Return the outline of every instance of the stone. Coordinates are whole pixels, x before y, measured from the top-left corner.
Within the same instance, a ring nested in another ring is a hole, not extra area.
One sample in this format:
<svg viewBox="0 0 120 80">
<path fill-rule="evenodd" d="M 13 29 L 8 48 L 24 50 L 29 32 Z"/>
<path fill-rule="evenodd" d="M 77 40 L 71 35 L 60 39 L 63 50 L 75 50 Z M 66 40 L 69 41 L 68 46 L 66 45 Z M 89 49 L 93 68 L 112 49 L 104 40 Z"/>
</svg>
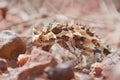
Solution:
<svg viewBox="0 0 120 80">
<path fill-rule="evenodd" d="M 54 59 L 50 53 L 43 51 L 37 48 L 34 48 L 31 53 L 31 57 L 30 57 L 25 65 L 21 67 L 15 69 L 10 72 L 6 78 L 6 79 L 11 80 L 34 80 L 37 76 L 41 76 L 44 72 L 44 69 L 48 66 L 54 66 L 56 63 L 55 59 Z"/>
<path fill-rule="evenodd" d="M 101 80 L 99 79 L 93 79 L 90 75 L 78 72 L 75 72 L 75 80 Z"/>
<path fill-rule="evenodd" d="M 72 62 L 66 62 L 59 64 L 54 67 L 47 67 L 45 70 L 45 71 L 47 74 L 49 79 L 52 80 L 72 80 L 70 79 L 74 78 L 73 66 Z"/>
<path fill-rule="evenodd" d="M 101 63 L 95 63 L 93 64 L 92 64 L 90 69 L 91 71 L 90 70 L 90 75 L 94 77 L 99 77 L 97 78 L 102 77 L 102 73 L 103 69 L 101 65 Z"/>
<path fill-rule="evenodd" d="M 0 31 L 0 57 L 2 58 L 11 60 L 12 59 L 17 59 L 18 55 L 21 54 L 25 53 L 26 49 L 26 45 L 25 44 L 21 39 L 21 38 L 17 36 L 17 34 L 11 31 L 7 30 L 2 30 L 4 31 Z"/>
<path fill-rule="evenodd" d="M 102 74 L 106 79 L 111 80 L 119 80 L 120 78 L 119 74 L 120 76 L 120 70 L 119 72 L 120 66 L 120 52 L 118 51 L 119 52 L 115 52 L 117 51 L 113 52 L 113 54 L 108 55 L 102 62 L 101 64 L 103 68 Z"/>
<path fill-rule="evenodd" d="M 7 72 L 8 71 L 7 67 L 8 69 L 8 65 L 6 60 L 1 58 L 0 59 L 0 73 Z"/>
<path fill-rule="evenodd" d="M 23 66 L 28 60 L 30 57 L 30 55 L 25 54 L 21 54 L 18 56 L 18 60 L 17 63 L 19 66 Z"/>
<path fill-rule="evenodd" d="M 17 63 L 17 58 L 19 54 L 24 54 L 26 51 L 26 45 L 25 44 L 19 36 L 15 33 L 11 31 L 7 30 L 3 30 L 1 31 L 0 32 L 0 58 L 3 58 L 7 60 L 8 64 L 8 66 L 13 67 L 13 68 L 18 66 Z"/>
</svg>

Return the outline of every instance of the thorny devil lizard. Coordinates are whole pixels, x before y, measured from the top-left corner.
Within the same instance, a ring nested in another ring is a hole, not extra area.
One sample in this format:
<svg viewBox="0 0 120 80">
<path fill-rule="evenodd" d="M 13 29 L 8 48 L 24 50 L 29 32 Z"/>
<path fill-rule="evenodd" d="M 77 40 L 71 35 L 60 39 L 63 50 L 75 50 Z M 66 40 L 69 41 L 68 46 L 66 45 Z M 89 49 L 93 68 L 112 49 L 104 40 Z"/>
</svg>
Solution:
<svg viewBox="0 0 120 80">
<path fill-rule="evenodd" d="M 97 62 L 101 62 L 105 56 L 111 53 L 108 46 L 104 45 L 103 43 L 97 35 L 96 35 L 92 32 L 91 32 L 90 28 L 80 25 L 74 23 L 74 22 L 62 24 L 63 23 L 58 23 L 54 22 L 54 23 L 48 25 L 46 28 L 42 27 L 43 28 L 39 33 L 39 30 L 35 28 L 33 28 L 32 34 L 33 42 L 35 45 L 43 47 L 43 49 L 46 48 L 47 50 L 51 48 L 53 45 L 57 43 L 58 44 L 63 48 L 66 50 L 68 50 L 72 55 L 73 53 L 73 57 L 72 59 L 70 57 L 70 61 L 71 60 L 73 60 L 74 64 L 75 63 L 76 68 L 82 69 L 89 66 L 93 63 Z M 69 61 L 69 58 L 68 59 Z"/>
</svg>

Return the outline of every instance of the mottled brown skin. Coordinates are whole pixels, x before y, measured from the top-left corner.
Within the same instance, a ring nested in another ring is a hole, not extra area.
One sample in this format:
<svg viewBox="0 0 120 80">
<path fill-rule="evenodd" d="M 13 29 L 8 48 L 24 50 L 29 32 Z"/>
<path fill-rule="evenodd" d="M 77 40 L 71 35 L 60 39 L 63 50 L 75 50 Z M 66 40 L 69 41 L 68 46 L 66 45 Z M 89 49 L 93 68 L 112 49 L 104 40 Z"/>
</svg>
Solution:
<svg viewBox="0 0 120 80">
<path fill-rule="evenodd" d="M 44 28 L 40 33 L 39 32 L 36 36 L 35 31 L 40 31 L 33 28 L 33 42 L 35 45 L 43 47 L 43 50 L 47 46 L 51 46 L 57 43 L 58 44 L 62 47 L 67 50 L 74 55 L 76 56 L 74 57 L 73 57 L 75 64 L 78 65 L 78 63 L 80 68 L 87 67 L 89 65 L 90 65 L 95 62 L 101 62 L 105 56 L 111 53 L 107 46 L 103 44 L 101 40 L 92 32 L 89 30 L 91 29 L 84 26 L 73 23 L 68 23 L 67 25 L 65 24 L 57 23 L 53 23 L 49 25 L 48 24 L 48 28 L 44 30 Z M 48 49 L 47 47 L 47 51 L 49 51 Z M 50 47 L 49 48 L 50 50 Z M 79 51 L 76 51 L 77 50 Z"/>
</svg>

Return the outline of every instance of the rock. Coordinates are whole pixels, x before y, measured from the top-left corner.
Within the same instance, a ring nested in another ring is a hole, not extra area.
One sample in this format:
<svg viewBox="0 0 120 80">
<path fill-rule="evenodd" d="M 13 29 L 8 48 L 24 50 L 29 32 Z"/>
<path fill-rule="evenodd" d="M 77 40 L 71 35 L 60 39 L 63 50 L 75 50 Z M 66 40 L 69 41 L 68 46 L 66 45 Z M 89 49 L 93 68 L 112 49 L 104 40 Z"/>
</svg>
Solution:
<svg viewBox="0 0 120 80">
<path fill-rule="evenodd" d="M 110 74 L 108 79 L 111 80 L 120 80 L 120 70 L 119 72 L 120 68 L 120 63 L 116 64 L 112 69 L 111 74 Z"/>
<path fill-rule="evenodd" d="M 55 60 L 51 55 L 51 54 L 36 48 L 34 49 L 32 50 L 34 51 L 32 51 L 30 59 L 28 59 L 27 63 L 22 67 L 17 68 L 10 72 L 6 78 L 9 80 L 34 80 L 35 77 L 42 75 L 43 72 L 44 74 L 44 69 L 48 66 L 54 66 L 56 62 Z"/>
<path fill-rule="evenodd" d="M 91 65 L 91 69 L 89 70 L 91 70 L 90 75 L 94 77 L 102 77 L 102 73 L 103 69 L 101 65 L 101 63 L 95 63 Z"/>
<path fill-rule="evenodd" d="M 74 80 L 94 80 L 93 77 L 92 77 L 88 74 L 82 72 L 76 71 L 74 72 L 75 76 Z M 96 78 L 95 80 L 97 80 Z M 99 80 L 99 79 L 98 78 L 98 80 Z"/>
<path fill-rule="evenodd" d="M 6 72 L 8 69 L 7 70 L 8 65 L 6 60 L 1 58 L 0 59 L 0 73 Z"/>
<path fill-rule="evenodd" d="M 25 53 L 26 49 L 26 45 L 25 44 L 21 39 L 21 38 L 17 36 L 14 32 L 8 30 L 4 30 L 0 32 L 0 57 L 3 58 L 11 60 L 13 59 L 17 59 L 18 55 L 21 54 Z"/>
<path fill-rule="evenodd" d="M 52 67 L 47 67 L 45 70 L 45 71 L 47 74 L 49 79 L 52 80 L 72 80 L 70 79 L 74 78 L 73 65 L 71 62 L 66 62 L 64 63 L 56 65 L 58 66 Z"/>
<path fill-rule="evenodd" d="M 103 71 L 102 72 L 103 76 L 109 80 L 119 80 L 120 78 L 119 74 L 120 76 L 120 70 L 119 72 L 120 66 L 120 52 L 119 51 L 117 52 L 112 52 L 114 53 L 109 55 L 102 61 L 101 65 L 102 63 Z"/>
<path fill-rule="evenodd" d="M 20 54 L 18 57 L 18 62 L 16 63 L 20 66 L 23 66 L 28 60 L 30 57 L 30 55 L 24 54 Z"/>
<path fill-rule="evenodd" d="M 21 54 L 25 53 L 26 49 L 26 45 L 25 44 L 21 39 L 21 38 L 17 36 L 17 34 L 11 31 L 7 30 L 4 30 L 0 32 L 0 58 L 3 58 L 7 60 L 8 62 L 8 66 L 13 67 L 17 67 L 17 63 L 16 63 L 18 55 Z"/>
<path fill-rule="evenodd" d="M 43 64 L 44 63 L 48 63 L 52 60 L 53 60 L 52 63 L 52 64 L 56 64 L 56 62 L 51 54 L 42 50 L 38 48 L 35 48 L 35 46 L 31 53 L 31 56 L 27 63 L 24 65 L 29 65 L 30 64 L 31 66 L 31 63 L 39 63 Z"/>
<path fill-rule="evenodd" d="M 97 79 L 93 79 L 90 75 L 82 73 L 76 72 L 75 73 L 75 80 L 97 80 Z M 98 79 L 98 80 L 99 80 L 100 79 Z"/>
</svg>

